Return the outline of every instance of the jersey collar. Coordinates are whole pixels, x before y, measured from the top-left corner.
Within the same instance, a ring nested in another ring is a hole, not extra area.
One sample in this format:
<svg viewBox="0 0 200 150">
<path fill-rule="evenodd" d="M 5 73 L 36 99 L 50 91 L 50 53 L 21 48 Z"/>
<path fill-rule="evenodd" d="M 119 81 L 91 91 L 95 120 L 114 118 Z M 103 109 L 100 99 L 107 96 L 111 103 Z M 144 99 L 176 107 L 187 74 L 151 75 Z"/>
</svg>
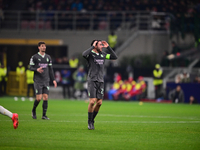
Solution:
<svg viewBox="0 0 200 150">
<path fill-rule="evenodd" d="M 39 55 L 44 58 L 46 56 L 44 55 L 46 54 L 42 55 L 38 52 Z"/>
<path fill-rule="evenodd" d="M 97 53 L 92 50 L 92 53 L 96 53 L 94 54 L 99 55 L 99 53 Z"/>
</svg>

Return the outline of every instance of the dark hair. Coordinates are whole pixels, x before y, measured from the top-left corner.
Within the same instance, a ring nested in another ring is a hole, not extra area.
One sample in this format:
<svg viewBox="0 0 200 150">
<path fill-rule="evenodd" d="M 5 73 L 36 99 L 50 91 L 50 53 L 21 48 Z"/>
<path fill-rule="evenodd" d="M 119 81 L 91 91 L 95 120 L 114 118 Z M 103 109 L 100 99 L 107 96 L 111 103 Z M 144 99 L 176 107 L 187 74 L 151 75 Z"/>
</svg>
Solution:
<svg viewBox="0 0 200 150">
<path fill-rule="evenodd" d="M 45 42 L 41 41 L 38 43 L 38 47 L 40 47 L 41 44 L 45 44 Z"/>
<path fill-rule="evenodd" d="M 99 41 L 102 41 L 100 40 L 93 40 L 91 44 L 92 47 L 94 45 L 92 44 L 96 41 L 97 41 L 96 45 L 97 45 Z"/>
</svg>

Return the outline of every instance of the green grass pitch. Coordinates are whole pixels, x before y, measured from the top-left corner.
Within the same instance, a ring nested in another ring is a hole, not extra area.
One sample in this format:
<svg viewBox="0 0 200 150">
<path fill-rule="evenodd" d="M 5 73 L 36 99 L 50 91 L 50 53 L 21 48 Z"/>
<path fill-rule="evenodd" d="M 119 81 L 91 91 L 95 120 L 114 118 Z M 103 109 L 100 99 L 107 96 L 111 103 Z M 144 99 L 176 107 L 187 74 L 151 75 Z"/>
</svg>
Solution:
<svg viewBox="0 0 200 150">
<path fill-rule="evenodd" d="M 51 120 L 42 120 L 42 103 L 41 101 L 37 109 L 37 118 L 35 121 L 31 116 L 31 110 L 33 105 L 33 101 L 26 100 L 24 101 L 19 100 L 15 101 L 13 97 L 0 97 L 0 105 L 1 105 L 14 113 L 15 112 L 19 114 L 19 125 L 16 131 L 13 127 L 11 119 L 5 115 L 0 115 L 0 150 L 48 150 L 50 149 L 59 150 L 63 149 L 68 150 L 200 150 L 200 105 L 178 104 L 145 103 L 139 106 L 139 102 L 116 102 L 104 100 L 99 113 L 95 120 L 95 130 L 87 130 L 87 110 L 88 104 L 84 101 L 61 100 L 49 99 L 47 115 Z"/>
</svg>

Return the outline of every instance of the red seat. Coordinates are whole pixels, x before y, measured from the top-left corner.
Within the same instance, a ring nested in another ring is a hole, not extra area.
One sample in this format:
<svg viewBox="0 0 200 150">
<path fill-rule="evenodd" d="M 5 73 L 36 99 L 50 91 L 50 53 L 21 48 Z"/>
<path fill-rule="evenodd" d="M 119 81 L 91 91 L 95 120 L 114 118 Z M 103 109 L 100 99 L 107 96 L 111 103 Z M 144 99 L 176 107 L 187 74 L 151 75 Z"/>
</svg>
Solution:
<svg viewBox="0 0 200 150">
<path fill-rule="evenodd" d="M 30 21 L 29 24 L 29 29 L 35 29 L 36 27 L 36 22 L 34 21 Z"/>
<path fill-rule="evenodd" d="M 22 21 L 21 22 L 21 29 L 28 29 L 28 23 L 29 25 L 28 21 L 24 20 Z"/>
<path fill-rule="evenodd" d="M 45 29 L 49 30 L 53 28 L 51 28 L 51 23 L 52 22 L 49 21 L 45 22 Z"/>
<path fill-rule="evenodd" d="M 45 25 L 44 21 L 39 21 L 38 26 L 39 29 L 44 29 L 44 23 Z"/>
</svg>

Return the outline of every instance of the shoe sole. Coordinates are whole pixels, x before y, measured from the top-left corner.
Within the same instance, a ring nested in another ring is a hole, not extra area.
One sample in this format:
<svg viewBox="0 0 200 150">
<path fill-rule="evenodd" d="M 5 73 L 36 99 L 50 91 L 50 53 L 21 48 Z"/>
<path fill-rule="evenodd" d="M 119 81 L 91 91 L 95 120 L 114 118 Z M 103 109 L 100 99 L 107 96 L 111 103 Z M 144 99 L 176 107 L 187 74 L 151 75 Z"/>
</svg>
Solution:
<svg viewBox="0 0 200 150">
<path fill-rule="evenodd" d="M 94 130 L 94 128 L 90 128 L 88 125 L 88 130 Z"/>
<path fill-rule="evenodd" d="M 48 118 L 42 118 L 40 119 L 47 120 L 51 120 Z"/>
<path fill-rule="evenodd" d="M 19 122 L 17 121 L 18 122 L 14 125 L 14 129 L 17 129 L 18 127 Z"/>
<path fill-rule="evenodd" d="M 34 116 L 32 111 L 32 117 L 33 119 L 37 119 L 36 115 Z"/>
</svg>

